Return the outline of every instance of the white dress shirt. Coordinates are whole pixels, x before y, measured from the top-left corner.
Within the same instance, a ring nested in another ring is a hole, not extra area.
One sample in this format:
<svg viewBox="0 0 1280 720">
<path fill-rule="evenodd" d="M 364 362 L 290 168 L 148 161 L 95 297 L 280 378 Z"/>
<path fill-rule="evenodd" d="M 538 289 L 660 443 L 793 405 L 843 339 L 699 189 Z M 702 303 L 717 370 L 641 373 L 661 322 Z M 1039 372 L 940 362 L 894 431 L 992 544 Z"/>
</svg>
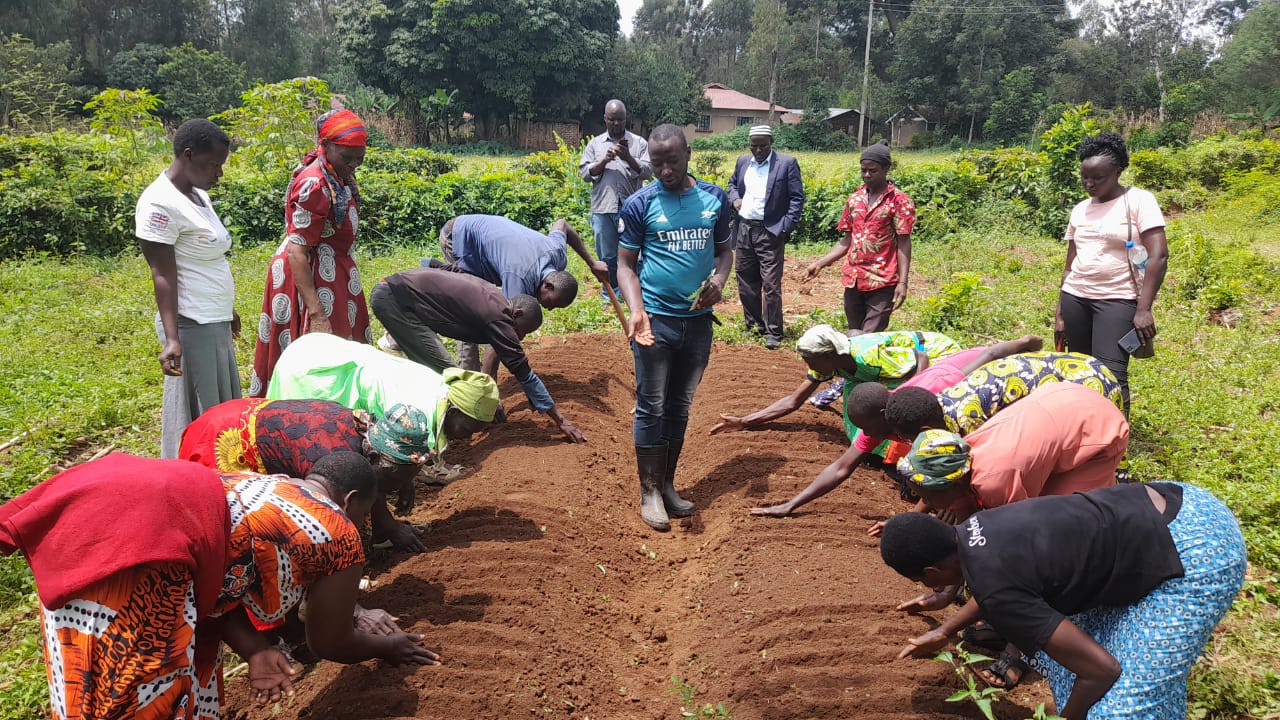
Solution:
<svg viewBox="0 0 1280 720">
<path fill-rule="evenodd" d="M 758 162 L 753 158 L 743 174 L 744 192 L 739 210 L 739 216 L 744 219 L 753 220 L 764 220 L 764 215 L 768 178 L 774 154 L 772 150 L 764 162 Z"/>
</svg>

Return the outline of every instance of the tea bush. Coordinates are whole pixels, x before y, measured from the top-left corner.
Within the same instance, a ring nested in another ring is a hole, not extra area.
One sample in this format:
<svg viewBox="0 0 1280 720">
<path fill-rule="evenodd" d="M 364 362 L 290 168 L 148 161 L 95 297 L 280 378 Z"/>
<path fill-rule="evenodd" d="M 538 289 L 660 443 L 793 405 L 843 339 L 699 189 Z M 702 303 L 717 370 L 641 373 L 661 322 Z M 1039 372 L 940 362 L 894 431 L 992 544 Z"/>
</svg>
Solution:
<svg viewBox="0 0 1280 720">
<path fill-rule="evenodd" d="M 137 161 L 132 143 L 105 135 L 62 132 L 24 136 L 0 136 L 0 219 L 6 231 L 0 238 L 0 259 L 30 253 L 112 255 L 133 247 L 133 208 L 140 191 L 168 164 L 168 153 L 154 151 Z M 579 147 L 560 148 L 492 164 L 483 171 L 459 172 L 458 158 L 426 148 L 370 149 L 358 177 L 362 196 L 362 240 L 381 247 L 411 244 L 433 237 L 442 222 L 463 213 L 498 213 L 539 229 L 560 216 L 585 229 L 591 189 L 578 176 Z M 894 167 L 889 177 L 912 197 L 919 211 L 914 237 L 928 242 L 998 223 L 1060 237 L 1070 206 L 1084 196 L 1077 184 L 1063 185 L 1071 142 L 1089 127 L 1084 115 L 1053 137 L 1057 155 L 1018 148 L 967 151 L 952 159 Z M 1126 181 L 1155 191 L 1166 210 L 1181 211 L 1203 208 L 1212 192 L 1223 189 L 1239 210 L 1262 221 L 1280 215 L 1280 142 L 1259 138 L 1215 138 L 1180 149 L 1163 148 L 1135 152 Z M 283 202 L 292 162 L 265 162 L 252 142 L 233 152 L 222 180 L 211 192 L 222 220 L 242 245 L 279 242 L 283 232 Z M 829 245 L 840 238 L 836 227 L 846 198 L 862 183 L 856 163 L 833 174 L 805 174 L 806 206 L 791 240 L 795 243 Z M 711 182 L 725 183 L 733 154 L 728 148 L 695 153 L 695 173 Z M 295 160 L 305 147 L 288 153 Z"/>
</svg>

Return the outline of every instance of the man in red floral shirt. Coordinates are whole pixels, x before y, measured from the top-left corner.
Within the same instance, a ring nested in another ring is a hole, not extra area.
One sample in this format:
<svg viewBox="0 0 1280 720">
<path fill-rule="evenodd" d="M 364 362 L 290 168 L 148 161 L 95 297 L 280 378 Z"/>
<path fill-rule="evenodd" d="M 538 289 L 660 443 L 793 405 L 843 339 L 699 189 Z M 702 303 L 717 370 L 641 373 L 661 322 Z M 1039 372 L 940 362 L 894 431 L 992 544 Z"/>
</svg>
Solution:
<svg viewBox="0 0 1280 720">
<path fill-rule="evenodd" d="M 880 333 L 888 326 L 892 312 L 902 306 L 907 296 L 911 254 L 910 234 L 915 223 L 916 211 L 912 200 L 888 180 L 887 173 L 892 164 L 888 146 L 883 141 L 865 149 L 861 156 L 861 176 L 864 182 L 847 200 L 838 227 L 845 234 L 830 252 L 810 265 L 805 273 L 808 280 L 814 278 L 821 269 L 843 257 L 844 308 L 849 329 Z"/>
</svg>

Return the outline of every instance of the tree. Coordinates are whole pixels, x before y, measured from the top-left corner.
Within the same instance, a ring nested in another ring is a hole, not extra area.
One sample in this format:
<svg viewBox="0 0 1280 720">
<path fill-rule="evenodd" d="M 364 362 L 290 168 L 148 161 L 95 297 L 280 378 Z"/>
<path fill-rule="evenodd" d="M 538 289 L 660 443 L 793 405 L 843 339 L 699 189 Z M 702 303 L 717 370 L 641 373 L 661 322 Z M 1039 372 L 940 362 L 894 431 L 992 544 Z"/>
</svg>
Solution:
<svg viewBox="0 0 1280 720">
<path fill-rule="evenodd" d="M 949 133 L 971 136 L 984 122 L 1000 79 L 1017 67 L 1045 67 L 1054 56 L 1060 43 L 1070 35 L 1075 25 L 1057 0 L 989 0 L 985 8 L 1008 4 L 1009 8 L 977 11 L 961 10 L 952 0 L 915 0 L 910 14 L 901 23 L 894 39 L 896 56 L 889 69 L 899 103 L 925 104 Z"/>
<path fill-rule="evenodd" d="M 161 100 L 147 89 L 119 89 L 109 88 L 90 99 L 83 107 L 94 114 L 89 126 L 93 131 L 129 140 L 134 160 L 141 160 L 144 145 L 153 150 L 164 137 L 164 128 L 154 113 L 161 104 Z"/>
<path fill-rule="evenodd" d="M 281 32 L 282 28 L 299 27 L 300 0 L 239 0 L 240 8 L 236 18 L 227 30 L 225 49 L 228 56 L 243 65 L 248 76 L 258 81 L 272 82 L 294 77 L 309 72 L 301 63 L 300 41 L 307 37 L 307 33 Z"/>
<path fill-rule="evenodd" d="M 61 123 L 66 115 L 78 103 L 77 92 L 68 82 L 77 70 L 78 60 L 67 41 L 39 47 L 29 39 L 20 35 L 4 37 L 0 45 L 0 127 L 17 127 L 31 131 L 51 131 Z"/>
<path fill-rule="evenodd" d="M 243 146 L 237 155 L 246 159 L 260 170 L 274 169 L 279 170 L 291 168 L 303 152 L 311 147 L 315 141 L 315 117 L 329 107 L 331 97 L 327 84 L 323 80 L 309 77 L 256 86 L 242 93 L 240 106 L 217 115 L 213 119 L 225 125 L 230 136 Z"/>
<path fill-rule="evenodd" d="M 206 118 L 234 106 L 245 85 L 245 73 L 241 66 L 219 52 L 201 50 L 188 43 L 170 50 L 169 60 L 158 68 L 159 92 L 165 103 L 166 115 L 172 119 L 182 121 L 193 118 Z"/>
<path fill-rule="evenodd" d="M 126 51 L 118 53 L 113 57 L 107 68 L 106 79 L 107 87 L 131 90 L 145 88 L 154 90 L 159 87 L 159 67 L 169 60 L 169 49 L 163 46 L 149 43 L 140 43 Z"/>
<path fill-rule="evenodd" d="M 1028 140 L 1033 127 L 1045 105 L 1045 96 L 1035 90 L 1039 85 L 1034 67 L 1024 66 L 1007 74 L 1001 79 L 997 99 L 992 103 L 989 115 L 983 126 L 983 134 L 986 139 L 1007 143 L 1018 143 Z"/>
<path fill-rule="evenodd" d="M 701 84 L 684 67 L 677 58 L 673 58 L 660 46 L 637 40 L 625 40 L 616 45 L 606 64 L 606 71 L 594 107 L 603 108 L 604 101 L 616 97 L 626 104 L 629 118 L 639 133 L 663 123 L 682 125 L 695 122 L 706 102 Z"/>
<path fill-rule="evenodd" d="M 421 131 L 421 100 L 437 89 L 457 90 L 461 105 L 476 116 L 481 138 L 493 137 L 499 122 L 511 118 L 573 118 L 587 108 L 590 93 L 603 73 L 605 59 L 616 37 L 619 17 L 616 0 L 434 0 L 355 0 L 336 9 L 339 38 L 343 57 L 354 66 L 361 80 L 401 98 L 402 108 Z"/>
<path fill-rule="evenodd" d="M 1273 121 L 1280 113 L 1280 49 L 1275 39 L 1280 36 L 1280 2 L 1271 1 L 1262 3 L 1250 11 L 1241 22 L 1231 40 L 1224 46 L 1221 59 L 1215 69 L 1214 82 L 1225 101 L 1226 109 L 1252 113 L 1255 118 Z"/>
</svg>

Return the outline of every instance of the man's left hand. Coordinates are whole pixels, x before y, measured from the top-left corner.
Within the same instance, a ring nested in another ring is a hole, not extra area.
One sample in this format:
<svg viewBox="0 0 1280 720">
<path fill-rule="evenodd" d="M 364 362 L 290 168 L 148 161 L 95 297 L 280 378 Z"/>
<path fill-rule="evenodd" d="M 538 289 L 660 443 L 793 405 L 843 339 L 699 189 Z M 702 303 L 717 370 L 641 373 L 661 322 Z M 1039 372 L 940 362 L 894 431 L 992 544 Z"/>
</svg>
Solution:
<svg viewBox="0 0 1280 720">
<path fill-rule="evenodd" d="M 907 298 L 908 292 L 908 287 L 906 282 L 900 282 L 895 288 L 892 309 L 895 311 L 901 308 Z"/>
<path fill-rule="evenodd" d="M 602 283 L 610 283 L 608 266 L 603 260 L 595 260 L 590 264 L 589 268 L 592 274 Z"/>
<path fill-rule="evenodd" d="M 700 294 L 696 305 L 696 309 L 708 309 L 712 307 L 722 299 L 722 288 L 713 277 L 707 284 Z"/>
</svg>

